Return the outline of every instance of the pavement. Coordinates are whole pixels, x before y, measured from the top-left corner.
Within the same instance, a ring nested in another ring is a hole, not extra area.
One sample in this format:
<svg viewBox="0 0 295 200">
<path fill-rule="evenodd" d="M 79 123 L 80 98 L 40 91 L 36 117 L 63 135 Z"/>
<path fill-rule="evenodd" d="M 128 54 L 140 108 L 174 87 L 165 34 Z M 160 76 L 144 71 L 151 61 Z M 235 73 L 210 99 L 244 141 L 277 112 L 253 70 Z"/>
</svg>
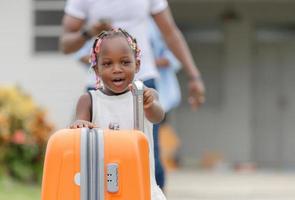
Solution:
<svg viewBox="0 0 295 200">
<path fill-rule="evenodd" d="M 268 171 L 266 170 L 251 172 L 236 172 L 232 171 L 220 172 L 185 170 L 178 170 L 173 172 L 169 172 L 167 176 L 167 183 L 166 192 L 167 200 L 295 200 L 295 171 L 289 172 Z"/>
</svg>

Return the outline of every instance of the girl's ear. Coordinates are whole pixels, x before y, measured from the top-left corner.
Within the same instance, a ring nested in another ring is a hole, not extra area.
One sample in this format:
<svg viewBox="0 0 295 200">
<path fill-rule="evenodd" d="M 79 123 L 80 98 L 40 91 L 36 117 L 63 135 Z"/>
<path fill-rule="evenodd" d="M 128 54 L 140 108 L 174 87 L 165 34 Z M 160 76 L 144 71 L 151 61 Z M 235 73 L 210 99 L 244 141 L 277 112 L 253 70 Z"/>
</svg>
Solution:
<svg viewBox="0 0 295 200">
<path fill-rule="evenodd" d="M 135 71 L 136 73 L 139 72 L 140 68 L 140 65 L 141 63 L 139 59 L 136 59 L 136 67 Z"/>
</svg>

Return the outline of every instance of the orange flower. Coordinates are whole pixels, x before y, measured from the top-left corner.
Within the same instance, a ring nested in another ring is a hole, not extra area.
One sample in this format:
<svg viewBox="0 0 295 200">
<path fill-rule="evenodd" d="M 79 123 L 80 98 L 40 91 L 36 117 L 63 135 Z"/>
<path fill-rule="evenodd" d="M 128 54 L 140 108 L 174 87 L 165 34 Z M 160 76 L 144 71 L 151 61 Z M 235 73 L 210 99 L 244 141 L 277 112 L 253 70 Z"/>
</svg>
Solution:
<svg viewBox="0 0 295 200">
<path fill-rule="evenodd" d="M 12 137 L 11 141 L 15 144 L 24 144 L 26 139 L 25 133 L 21 130 L 16 130 Z"/>
</svg>

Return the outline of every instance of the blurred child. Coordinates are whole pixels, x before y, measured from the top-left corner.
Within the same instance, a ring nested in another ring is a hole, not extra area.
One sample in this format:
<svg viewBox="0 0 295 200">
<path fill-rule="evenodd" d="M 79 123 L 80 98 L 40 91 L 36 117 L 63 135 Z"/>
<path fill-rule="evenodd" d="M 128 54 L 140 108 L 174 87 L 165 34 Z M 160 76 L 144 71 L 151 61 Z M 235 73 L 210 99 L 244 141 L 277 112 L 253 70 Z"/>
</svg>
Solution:
<svg viewBox="0 0 295 200">
<path fill-rule="evenodd" d="M 76 110 L 76 120 L 71 126 L 71 128 L 94 127 L 109 128 L 116 124 L 116 129 L 133 129 L 133 96 L 130 90 L 132 90 L 132 83 L 134 76 L 139 70 L 140 64 L 140 60 L 139 56 L 140 52 L 135 39 L 122 29 L 103 32 L 99 35 L 94 42 L 91 52 L 91 68 L 94 69 L 96 75 L 103 84 L 98 90 L 94 90 L 81 96 L 78 102 Z M 151 195 L 152 200 L 164 200 L 166 199 L 163 193 L 156 183 L 155 176 L 153 142 L 152 123 L 159 123 L 164 117 L 164 111 L 160 105 L 158 100 L 158 96 L 155 90 L 145 87 L 143 96 L 144 100 L 144 111 L 145 115 L 144 128 L 144 132 L 149 140 L 150 152 Z"/>
</svg>

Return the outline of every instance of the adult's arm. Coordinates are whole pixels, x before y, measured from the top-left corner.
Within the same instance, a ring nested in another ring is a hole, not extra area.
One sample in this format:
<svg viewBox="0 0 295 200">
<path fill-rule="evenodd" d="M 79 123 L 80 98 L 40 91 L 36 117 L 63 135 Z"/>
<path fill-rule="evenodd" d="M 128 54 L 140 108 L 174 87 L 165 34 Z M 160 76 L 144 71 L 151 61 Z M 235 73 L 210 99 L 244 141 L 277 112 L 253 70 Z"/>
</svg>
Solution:
<svg viewBox="0 0 295 200">
<path fill-rule="evenodd" d="M 63 53 L 67 54 L 72 53 L 80 49 L 84 44 L 86 41 L 86 37 L 81 34 L 81 30 L 84 25 L 84 20 L 73 17 L 69 15 L 65 14 L 62 20 L 62 23 L 63 31 L 60 37 L 60 49 L 61 49 Z"/>
<path fill-rule="evenodd" d="M 183 65 L 183 66 L 190 78 L 194 78 L 200 76 L 200 73 L 195 64 L 192 57 L 189 49 L 184 39 L 182 34 L 176 25 L 170 11 L 169 7 L 168 7 L 162 11 L 161 12 L 154 15 L 153 16 L 153 17 L 165 40 L 169 48 L 178 59 Z"/>
<path fill-rule="evenodd" d="M 158 13 L 153 15 L 153 17 L 161 32 L 169 48 L 182 64 L 185 71 L 188 77 L 189 83 L 189 103 L 195 108 L 199 107 L 205 100 L 204 94 L 205 92 L 205 88 L 201 76 L 200 72 L 197 67 L 193 59 L 189 49 L 185 40 L 182 34 L 176 25 L 170 11 L 169 7 Z"/>
<path fill-rule="evenodd" d="M 85 22 L 85 20 L 77 18 L 74 17 L 67 14 L 65 14 L 62 21 L 63 32 L 60 38 L 60 47 L 62 51 L 66 54 L 72 53 L 77 51 L 84 45 L 87 40 L 99 34 L 101 31 L 106 30 L 110 30 L 112 27 L 110 23 L 109 22 L 99 21 L 95 23 L 91 26 L 86 29 L 84 26 Z"/>
</svg>

